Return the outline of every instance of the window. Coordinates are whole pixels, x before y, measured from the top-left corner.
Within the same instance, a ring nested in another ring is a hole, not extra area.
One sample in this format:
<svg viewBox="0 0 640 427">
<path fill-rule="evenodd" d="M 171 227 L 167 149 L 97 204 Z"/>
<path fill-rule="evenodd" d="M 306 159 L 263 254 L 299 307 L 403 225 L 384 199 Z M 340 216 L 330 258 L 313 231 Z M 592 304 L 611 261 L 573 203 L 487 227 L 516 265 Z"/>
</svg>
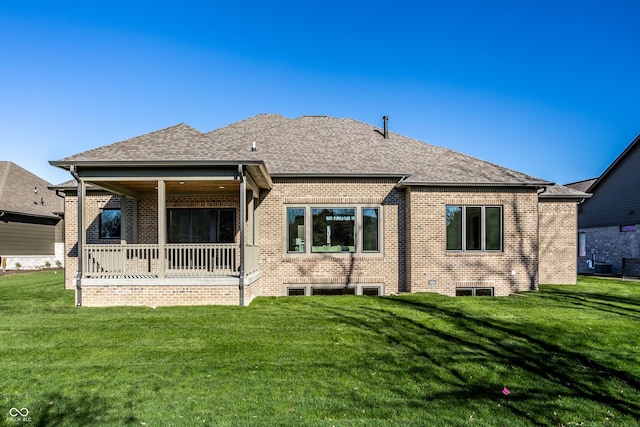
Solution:
<svg viewBox="0 0 640 427">
<path fill-rule="evenodd" d="M 456 288 L 456 296 L 493 296 L 494 290 L 493 288 L 475 288 L 469 287 L 471 288 Z"/>
<path fill-rule="evenodd" d="M 355 252 L 355 208 L 312 208 L 312 252 L 332 253 L 341 252 Z"/>
<path fill-rule="evenodd" d="M 586 245 L 586 233 L 582 232 L 578 233 L 578 256 L 583 257 L 587 256 Z"/>
<path fill-rule="evenodd" d="M 379 208 L 362 208 L 362 250 L 365 252 L 379 252 Z"/>
<path fill-rule="evenodd" d="M 446 206 L 446 249 L 450 251 L 498 251 L 502 250 L 502 207 L 498 206 Z"/>
<path fill-rule="evenodd" d="M 121 209 L 102 209 L 100 214 L 99 223 L 100 235 L 98 236 L 102 239 L 121 239 Z"/>
<path fill-rule="evenodd" d="M 285 285 L 285 294 L 289 296 L 309 296 L 330 295 L 334 296 L 345 295 L 372 296 L 378 296 L 383 295 L 383 284 L 373 283 L 367 284 L 307 284 L 309 285 L 293 284 Z"/>
<path fill-rule="evenodd" d="M 382 243 L 381 234 L 381 207 L 314 207 L 287 207 L 286 212 L 286 249 L 288 253 L 377 253 L 381 252 Z"/>
<path fill-rule="evenodd" d="M 343 287 L 339 288 L 327 287 L 312 287 L 312 295 L 316 296 L 319 295 L 328 295 L 332 296 L 339 295 L 356 295 L 356 287 Z"/>
<path fill-rule="evenodd" d="M 304 216 L 305 212 L 305 208 L 287 208 L 288 234 L 288 252 L 305 252 L 305 220 Z"/>
<path fill-rule="evenodd" d="M 227 209 L 173 208 L 168 210 L 168 243 L 231 243 L 235 242 L 235 209 Z"/>
<path fill-rule="evenodd" d="M 379 296 L 380 294 L 380 288 L 376 286 L 375 287 L 369 286 L 367 287 L 363 286 L 362 289 L 362 295 L 369 296 Z"/>
</svg>

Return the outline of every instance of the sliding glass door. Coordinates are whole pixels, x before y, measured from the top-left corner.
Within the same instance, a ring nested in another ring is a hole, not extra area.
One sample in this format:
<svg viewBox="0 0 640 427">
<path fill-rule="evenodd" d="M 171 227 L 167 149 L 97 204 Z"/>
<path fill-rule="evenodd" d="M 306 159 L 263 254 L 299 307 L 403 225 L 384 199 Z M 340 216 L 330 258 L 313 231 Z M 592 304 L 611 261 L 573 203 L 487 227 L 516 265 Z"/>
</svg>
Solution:
<svg viewBox="0 0 640 427">
<path fill-rule="evenodd" d="M 231 208 L 173 208 L 168 210 L 168 243 L 235 243 L 235 209 Z"/>
</svg>

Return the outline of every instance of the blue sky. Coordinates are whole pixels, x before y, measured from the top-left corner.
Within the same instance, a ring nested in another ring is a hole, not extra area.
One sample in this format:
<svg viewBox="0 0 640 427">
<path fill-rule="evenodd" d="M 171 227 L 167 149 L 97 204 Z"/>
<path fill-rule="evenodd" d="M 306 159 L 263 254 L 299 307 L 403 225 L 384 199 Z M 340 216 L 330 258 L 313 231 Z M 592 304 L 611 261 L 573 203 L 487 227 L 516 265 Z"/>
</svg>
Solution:
<svg viewBox="0 0 640 427">
<path fill-rule="evenodd" d="M 375 1 L 328 0 L 321 2 L 269 1 L 99 2 L 0 0 L 0 160 L 10 160 L 55 184 L 71 178 L 46 162 L 183 122 L 205 132 L 260 113 L 278 113 L 288 117 L 323 115 L 352 118 L 382 127 L 382 116 L 388 114 L 390 130 L 436 145 L 440 145 L 550 181 L 565 183 L 598 176 L 640 133 L 640 2 L 636 1 Z"/>
</svg>

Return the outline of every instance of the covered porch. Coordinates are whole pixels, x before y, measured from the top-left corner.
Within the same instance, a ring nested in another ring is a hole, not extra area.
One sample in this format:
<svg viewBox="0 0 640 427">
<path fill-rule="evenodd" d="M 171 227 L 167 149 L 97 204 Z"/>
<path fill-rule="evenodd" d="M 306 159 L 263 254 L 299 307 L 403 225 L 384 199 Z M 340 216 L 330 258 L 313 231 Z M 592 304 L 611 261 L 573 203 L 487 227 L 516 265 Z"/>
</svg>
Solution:
<svg viewBox="0 0 640 427">
<path fill-rule="evenodd" d="M 171 290 L 174 300 L 153 302 L 153 298 L 142 300 L 136 299 L 132 305 L 182 305 L 179 295 L 206 292 L 215 295 L 222 293 L 227 296 L 218 302 L 216 297 L 202 297 L 202 304 L 220 303 L 229 304 L 229 298 L 236 299 L 235 304 L 246 305 L 245 287 L 256 284 L 260 278 L 258 238 L 259 192 L 263 189 L 270 189 L 272 184 L 262 162 L 225 164 L 212 163 L 119 165 L 79 163 L 68 166 L 77 183 L 78 234 L 77 251 L 78 270 L 75 279 L 77 305 L 109 305 L 91 303 L 87 299 L 99 294 L 140 294 L 151 295 L 158 293 L 151 288 L 162 288 L 161 294 Z M 119 196 L 119 238 L 101 239 L 88 231 L 96 221 L 86 193 L 97 189 Z M 192 299 L 185 303 L 191 305 L 199 303 Z M 114 301 L 115 305 L 128 305 L 122 301 Z"/>
</svg>

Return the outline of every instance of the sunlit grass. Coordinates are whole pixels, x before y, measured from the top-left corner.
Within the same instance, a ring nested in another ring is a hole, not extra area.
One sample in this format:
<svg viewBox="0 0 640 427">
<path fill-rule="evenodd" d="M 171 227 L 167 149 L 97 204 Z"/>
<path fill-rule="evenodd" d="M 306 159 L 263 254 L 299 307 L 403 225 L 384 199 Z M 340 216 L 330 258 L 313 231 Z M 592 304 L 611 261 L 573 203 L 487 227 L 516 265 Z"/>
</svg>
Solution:
<svg viewBox="0 0 640 427">
<path fill-rule="evenodd" d="M 395 297 L 290 297 L 256 299 L 250 307 L 98 308 L 74 308 L 73 292 L 63 290 L 61 273 L 43 272 L 0 276 L 0 423 L 15 425 L 10 408 L 27 408 L 33 425 L 330 425 L 359 426 L 384 425 L 450 425 L 521 426 L 534 425 L 636 425 L 640 416 L 640 327 L 640 283 L 581 278 L 578 286 L 543 286 L 541 291 L 518 297 L 492 298 L 450 298 L 426 293 Z"/>
</svg>

